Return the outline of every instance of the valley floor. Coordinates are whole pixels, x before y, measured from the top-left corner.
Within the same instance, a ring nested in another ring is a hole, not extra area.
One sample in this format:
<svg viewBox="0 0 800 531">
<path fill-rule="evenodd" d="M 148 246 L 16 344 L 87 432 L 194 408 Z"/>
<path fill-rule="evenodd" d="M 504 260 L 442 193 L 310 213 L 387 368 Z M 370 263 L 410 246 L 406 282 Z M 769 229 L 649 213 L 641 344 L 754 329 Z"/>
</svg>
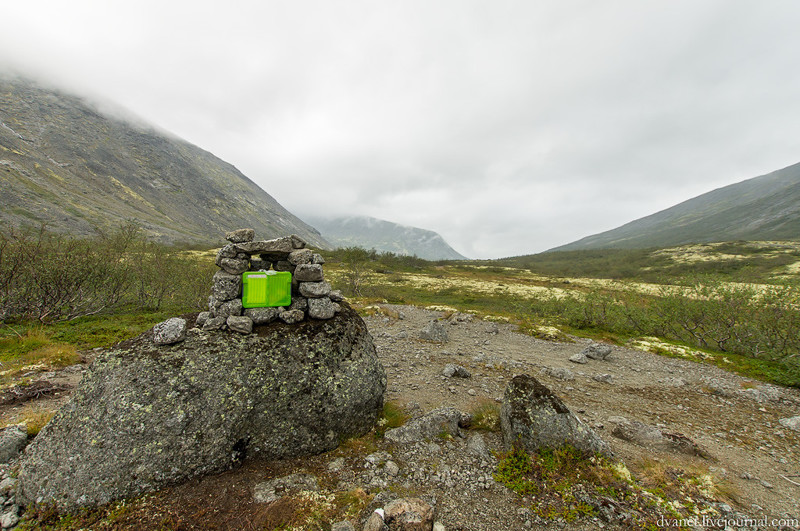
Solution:
<svg viewBox="0 0 800 531">
<path fill-rule="evenodd" d="M 388 376 L 387 400 L 402 406 L 413 417 L 443 405 L 473 412 L 482 403 L 498 403 L 510 378 L 528 372 L 554 391 L 572 411 L 609 443 L 615 455 L 641 484 L 657 482 L 657 477 L 684 476 L 706 481 L 720 508 L 729 505 L 732 513 L 773 519 L 800 519 L 800 433 L 779 424 L 782 418 L 800 415 L 800 392 L 751 380 L 711 366 L 615 346 L 609 358 L 576 365 L 568 360 L 589 343 L 576 337 L 574 343 L 552 342 L 517 333 L 515 325 L 490 323 L 462 313 L 443 321 L 450 339 L 444 344 L 419 339 L 419 330 L 443 313 L 410 306 L 377 305 L 364 317 Z M 313 517 L 313 511 L 322 511 L 335 521 L 349 519 L 359 531 L 370 511 L 398 497 L 420 497 L 435 506 L 437 520 L 449 530 L 486 530 L 543 528 L 586 529 L 628 527 L 592 516 L 567 521 L 559 517 L 543 518 L 532 510 L 536 499 L 517 495 L 493 479 L 503 444 L 498 431 L 464 430 L 464 437 L 448 437 L 401 446 L 370 435 L 345 444 L 335 451 L 315 457 L 278 462 L 251 460 L 234 470 L 215 476 L 197 479 L 130 502 L 110 522 L 107 515 L 90 526 L 97 529 L 273 529 L 283 525 L 303 529 L 330 529 L 300 523 L 298 514 L 304 510 L 319 523 L 328 517 Z M 306 472 L 318 478 L 322 500 L 258 504 L 252 499 L 255 484 L 296 472 Z M 694 441 L 705 456 L 623 441 L 610 433 L 624 417 Z M 441 374 L 447 364 L 458 364 L 470 370 L 470 378 L 445 377 Z M 5 416 L 26 405 L 2 405 Z"/>
</svg>

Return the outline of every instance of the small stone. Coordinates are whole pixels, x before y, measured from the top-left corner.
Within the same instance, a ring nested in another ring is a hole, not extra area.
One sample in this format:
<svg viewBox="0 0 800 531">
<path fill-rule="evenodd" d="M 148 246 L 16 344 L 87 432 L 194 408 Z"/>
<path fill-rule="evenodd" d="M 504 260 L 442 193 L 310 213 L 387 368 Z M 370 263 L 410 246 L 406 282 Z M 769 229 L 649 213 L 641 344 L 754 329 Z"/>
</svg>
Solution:
<svg viewBox="0 0 800 531">
<path fill-rule="evenodd" d="M 433 320 L 428 323 L 428 325 L 419 332 L 420 339 L 437 342 L 447 342 L 449 338 L 447 331 L 441 323 L 437 320 Z"/>
<path fill-rule="evenodd" d="M 399 472 L 399 467 L 394 461 L 388 460 L 390 461 L 387 461 L 384 468 L 389 475 L 393 477 L 396 476 Z"/>
<path fill-rule="evenodd" d="M 368 455 L 365 459 L 370 464 L 375 466 L 379 466 L 383 464 L 389 460 L 391 456 L 388 452 L 384 451 L 379 451 Z"/>
<path fill-rule="evenodd" d="M 336 305 L 327 297 L 325 298 L 316 298 L 308 299 L 308 311 L 309 317 L 316 319 L 329 319 L 333 318 L 337 310 Z"/>
<path fill-rule="evenodd" d="M 298 473 L 257 484 L 254 488 L 254 494 L 253 498 L 256 503 L 269 503 L 275 501 L 283 496 L 293 494 L 300 491 L 310 491 L 315 492 L 319 490 L 319 486 L 315 477 L 309 474 Z"/>
<path fill-rule="evenodd" d="M 288 261 L 295 266 L 303 264 L 311 264 L 313 260 L 313 251 L 309 249 L 299 249 L 289 253 L 288 257 Z"/>
<path fill-rule="evenodd" d="M 286 260 L 281 260 L 274 263 L 274 268 L 276 271 L 287 272 L 294 274 L 295 266 Z"/>
<path fill-rule="evenodd" d="M 200 328 L 202 328 L 205 323 L 208 319 L 212 317 L 212 316 L 211 312 L 205 311 L 199 313 L 195 321 L 195 325 Z"/>
<path fill-rule="evenodd" d="M 610 374 L 600 374 L 592 376 L 593 380 L 598 382 L 611 384 L 614 377 Z"/>
<path fill-rule="evenodd" d="M 477 395 L 477 391 L 476 393 L 475 389 L 470 388 L 467 392 L 468 395 L 472 396 L 476 396 Z"/>
<path fill-rule="evenodd" d="M 769 489 L 773 489 L 774 487 L 772 484 L 764 480 L 760 480 L 760 483 L 764 488 Z"/>
<path fill-rule="evenodd" d="M 490 456 L 487 446 L 483 437 L 480 433 L 475 433 L 469 440 L 467 444 L 467 451 L 475 456 L 484 458 Z"/>
<path fill-rule="evenodd" d="M 469 378 L 471 377 L 471 373 L 463 366 L 451 364 L 447 364 L 443 370 L 442 375 L 446 377 Z"/>
<path fill-rule="evenodd" d="M 410 498 L 408 499 L 400 499 L 394 500 L 385 506 L 385 521 L 390 529 L 406 531 L 426 531 L 432 529 L 433 521 L 433 509 L 430 504 L 418 498 Z"/>
<path fill-rule="evenodd" d="M 15 527 L 19 522 L 19 518 L 15 509 L 0 515 L 0 525 L 3 529 L 7 529 Z"/>
<path fill-rule="evenodd" d="M 292 298 L 291 305 L 286 310 L 300 310 L 305 312 L 308 308 L 308 299 L 304 297 L 300 296 L 296 296 Z"/>
<path fill-rule="evenodd" d="M 329 297 L 332 301 L 336 302 L 340 302 L 344 300 L 344 296 L 340 290 L 333 290 L 329 293 Z"/>
<path fill-rule="evenodd" d="M 385 525 L 384 520 L 382 513 L 375 510 L 370 516 L 363 528 L 363 531 L 383 531 Z"/>
<path fill-rule="evenodd" d="M 298 265 L 293 276 L 300 282 L 318 282 L 324 280 L 322 265 L 316 264 L 305 263 Z"/>
<path fill-rule="evenodd" d="M 232 300 L 241 296 L 242 288 L 242 276 L 239 274 L 235 275 L 227 273 L 223 270 L 215 273 L 212 279 L 212 288 L 211 292 L 215 299 L 223 301 Z"/>
<path fill-rule="evenodd" d="M 325 261 L 321 254 L 315 252 L 312 256 L 312 262 L 310 263 L 321 265 L 325 263 Z"/>
<path fill-rule="evenodd" d="M 335 523 L 331 526 L 331 531 L 356 531 L 352 524 L 348 521 L 343 521 Z"/>
<path fill-rule="evenodd" d="M 580 364 L 584 364 L 588 363 L 588 359 L 586 355 L 582 352 L 574 355 L 569 358 L 569 361 L 575 363 Z"/>
<path fill-rule="evenodd" d="M 234 299 L 229 301 L 225 302 L 219 306 L 215 312 L 215 316 L 220 317 L 226 318 L 230 316 L 238 316 L 242 315 L 243 309 L 242 303 L 241 299 Z"/>
<path fill-rule="evenodd" d="M 13 425 L 0 430 L 0 463 L 6 463 L 18 455 L 27 444 L 27 432 L 22 426 Z M 15 481 L 10 478 L 6 478 L 0 485 L 0 491 L 7 492 L 8 488 L 2 488 L 7 485 L 9 481 Z"/>
<path fill-rule="evenodd" d="M 248 242 L 253 241 L 255 234 L 254 229 L 239 229 L 225 233 L 225 239 L 234 244 Z"/>
<path fill-rule="evenodd" d="M 219 266 L 227 273 L 231 275 L 240 275 L 249 269 L 249 260 L 240 259 L 234 258 L 224 258 L 219 261 Z"/>
<path fill-rule="evenodd" d="M 185 340 L 187 323 L 185 319 L 177 318 L 171 318 L 157 324 L 153 328 L 153 342 L 158 345 L 167 345 L 176 343 Z"/>
<path fill-rule="evenodd" d="M 226 317 L 220 316 L 214 316 L 216 317 L 209 318 L 204 324 L 202 328 L 205 331 L 209 331 L 220 330 L 226 323 Z"/>
<path fill-rule="evenodd" d="M 779 419 L 779 423 L 783 426 L 800 432 L 800 415 L 792 417 L 784 418 Z"/>
<path fill-rule="evenodd" d="M 446 529 L 444 525 L 440 522 L 436 522 L 433 524 L 432 531 L 446 531 Z"/>
<path fill-rule="evenodd" d="M 593 342 L 583 349 L 581 353 L 591 359 L 598 360 L 605 360 L 609 355 L 613 351 L 611 347 L 607 345 Z"/>
<path fill-rule="evenodd" d="M 250 317 L 244 316 L 232 316 L 227 317 L 226 323 L 231 330 L 244 334 L 248 334 L 252 332 L 253 325 L 253 321 Z"/>
<path fill-rule="evenodd" d="M 345 461 L 343 457 L 338 457 L 327 464 L 327 469 L 332 472 L 337 472 L 345 467 Z"/>
<path fill-rule="evenodd" d="M 301 282 L 299 286 L 300 294 L 310 299 L 317 298 L 327 297 L 331 290 L 330 284 L 326 282 Z"/>
<path fill-rule="evenodd" d="M 292 234 L 289 238 L 291 239 L 292 245 L 294 249 L 300 249 L 304 248 L 307 244 L 305 240 L 304 240 L 300 237 L 294 234 Z"/>
<path fill-rule="evenodd" d="M 289 237 L 284 237 L 271 240 L 263 241 L 254 241 L 235 244 L 236 250 L 250 255 L 266 253 L 277 253 L 284 254 L 284 257 L 294 249 L 292 241 Z"/>
<path fill-rule="evenodd" d="M 489 324 L 486 329 L 487 333 L 495 335 L 499 333 L 499 327 L 497 323 L 489 323 Z"/>
<path fill-rule="evenodd" d="M 234 245 L 229 244 L 224 246 L 218 250 L 215 259 L 215 264 L 221 267 L 221 260 L 227 258 L 236 258 L 238 251 Z"/>
<path fill-rule="evenodd" d="M 284 311 L 279 314 L 279 318 L 283 321 L 288 324 L 294 324 L 303 320 L 304 320 L 305 316 L 304 312 L 300 310 L 291 310 L 287 311 Z"/>
<path fill-rule="evenodd" d="M 250 258 L 250 271 L 265 271 L 269 270 L 271 266 L 271 262 L 269 262 L 259 258 Z"/>
<path fill-rule="evenodd" d="M 250 318 L 255 325 L 266 324 L 276 320 L 282 309 L 275 307 L 261 307 L 259 308 L 248 308 L 244 310 L 244 315 Z"/>
<path fill-rule="evenodd" d="M 541 371 L 554 378 L 565 381 L 570 381 L 575 379 L 574 374 L 569 369 L 563 368 L 546 368 Z"/>
</svg>

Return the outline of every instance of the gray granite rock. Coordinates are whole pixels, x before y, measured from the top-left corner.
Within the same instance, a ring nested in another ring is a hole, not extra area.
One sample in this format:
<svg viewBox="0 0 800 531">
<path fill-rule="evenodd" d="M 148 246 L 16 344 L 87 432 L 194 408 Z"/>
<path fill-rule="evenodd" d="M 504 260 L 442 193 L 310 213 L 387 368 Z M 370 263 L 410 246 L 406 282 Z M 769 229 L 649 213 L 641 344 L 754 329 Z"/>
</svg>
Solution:
<svg viewBox="0 0 800 531">
<path fill-rule="evenodd" d="M 152 329 L 153 335 L 153 342 L 158 345 L 170 345 L 184 340 L 186 336 L 187 323 L 185 319 L 176 317 L 168 319 L 155 325 Z"/>
<path fill-rule="evenodd" d="M 225 233 L 225 239 L 230 242 L 235 244 L 253 241 L 255 234 L 254 229 L 239 229 Z"/>
<path fill-rule="evenodd" d="M 272 307 L 264 307 L 262 308 L 248 308 L 244 310 L 244 315 L 250 318 L 255 325 L 266 324 L 276 320 L 282 310 L 280 308 Z"/>
<path fill-rule="evenodd" d="M 226 323 L 229 329 L 236 332 L 244 334 L 251 334 L 254 322 L 250 317 L 246 316 L 236 316 L 232 315 L 227 318 Z"/>
<path fill-rule="evenodd" d="M 328 282 L 301 282 L 299 285 L 299 291 L 301 295 L 310 299 L 317 298 L 327 297 L 332 289 Z"/>
<path fill-rule="evenodd" d="M 324 276 L 322 266 L 318 264 L 303 263 L 297 266 L 294 275 L 299 282 L 318 282 L 323 280 Z"/>
</svg>

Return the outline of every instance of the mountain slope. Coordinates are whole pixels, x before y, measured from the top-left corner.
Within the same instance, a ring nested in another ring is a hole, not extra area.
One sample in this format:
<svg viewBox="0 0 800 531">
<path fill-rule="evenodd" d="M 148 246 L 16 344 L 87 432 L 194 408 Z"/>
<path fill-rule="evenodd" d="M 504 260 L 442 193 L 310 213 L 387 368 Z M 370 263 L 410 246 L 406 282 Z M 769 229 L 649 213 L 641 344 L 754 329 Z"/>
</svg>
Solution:
<svg viewBox="0 0 800 531">
<path fill-rule="evenodd" d="M 615 229 L 594 235 L 550 250 L 555 251 L 608 248 L 635 248 L 662 247 L 693 243 L 739 240 L 792 240 L 800 238 L 800 163 L 774 172 L 711 191 L 649 216 L 633 221 Z"/>
<path fill-rule="evenodd" d="M 457 252 L 436 232 L 364 216 L 353 216 L 328 219 L 319 218 L 309 219 L 310 223 L 320 230 L 324 238 L 339 247 L 355 246 L 406 255 L 413 255 L 430 260 L 458 260 L 466 258 Z"/>
<path fill-rule="evenodd" d="M 312 228 L 286 210 L 273 198 L 231 165 L 192 144 L 160 133 L 149 127 L 105 115 L 85 100 L 20 79 L 0 77 L 0 221 L 6 226 L 47 224 L 50 229 L 82 235 L 88 235 L 117 226 L 128 220 L 137 220 L 151 236 L 163 242 L 215 243 L 220 241 L 224 232 L 241 227 L 253 227 L 259 237 L 267 238 L 296 233 L 314 246 L 328 248 L 329 244 Z"/>
</svg>

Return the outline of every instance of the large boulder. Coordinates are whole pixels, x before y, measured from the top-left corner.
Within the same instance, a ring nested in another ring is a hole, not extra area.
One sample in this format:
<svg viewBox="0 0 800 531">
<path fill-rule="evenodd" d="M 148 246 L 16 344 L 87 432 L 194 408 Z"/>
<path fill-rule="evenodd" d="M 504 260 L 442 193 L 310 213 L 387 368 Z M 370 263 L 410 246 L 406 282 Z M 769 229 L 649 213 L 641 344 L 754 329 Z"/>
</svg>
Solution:
<svg viewBox="0 0 800 531">
<path fill-rule="evenodd" d="M 501 424 L 504 442 L 507 447 L 517 444 L 532 452 L 544 447 L 556 448 L 568 444 L 580 450 L 591 452 L 610 453 L 607 444 L 576 417 L 553 392 L 530 375 L 518 375 L 513 378 L 506 389 L 501 410 Z"/>
<path fill-rule="evenodd" d="M 286 458 L 324 452 L 335 448 L 343 439 L 364 434 L 372 428 L 382 410 L 386 376 L 363 320 L 346 303 L 332 320 L 309 321 L 289 326 L 278 321 L 253 328 L 253 335 L 191 329 L 183 342 L 169 347 L 154 344 L 151 331 L 100 354 L 71 399 L 45 427 L 25 452 L 19 473 L 21 502 L 53 503 L 62 508 L 99 504 L 115 499 L 132 496 L 199 475 L 225 470 L 246 455 L 256 454 L 269 459 Z"/>
</svg>

